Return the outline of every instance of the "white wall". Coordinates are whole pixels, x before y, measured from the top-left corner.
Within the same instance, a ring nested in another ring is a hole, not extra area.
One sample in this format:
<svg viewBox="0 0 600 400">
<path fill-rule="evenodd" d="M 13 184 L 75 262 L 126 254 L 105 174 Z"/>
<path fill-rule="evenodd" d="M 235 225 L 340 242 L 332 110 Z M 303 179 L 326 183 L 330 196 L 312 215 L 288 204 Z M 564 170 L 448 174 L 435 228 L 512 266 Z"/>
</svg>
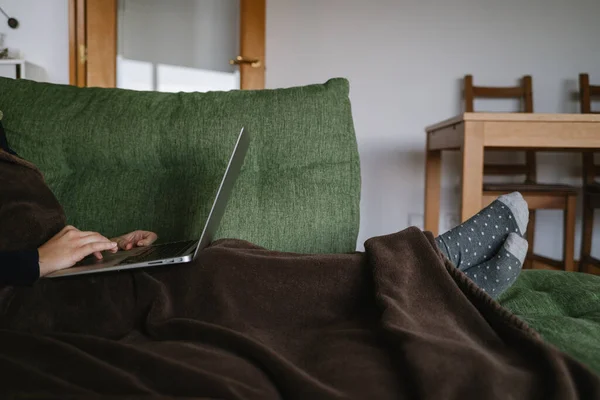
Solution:
<svg viewBox="0 0 600 400">
<path fill-rule="evenodd" d="M 196 68 L 215 71 L 230 72 L 238 71 L 236 67 L 229 64 L 229 60 L 238 55 L 239 51 L 239 0 L 195 0 L 195 13 L 194 34 L 196 38 L 195 64 Z"/>
<path fill-rule="evenodd" d="M 9 28 L 4 17 L 0 15 L 0 33 L 6 33 L 6 45 L 11 49 L 18 49 L 23 57 L 27 60 L 26 69 L 28 78 L 43 81 L 59 83 L 68 83 L 69 79 L 68 64 L 69 60 L 68 37 L 68 0 L 1 0 L 0 5 L 9 15 L 18 19 L 20 23 L 19 29 L 14 30 Z M 0 67 L 0 76 L 14 76 L 14 67 Z"/>
<path fill-rule="evenodd" d="M 424 127 L 458 113 L 460 109 L 460 79 L 467 73 L 472 73 L 476 83 L 511 85 L 523 74 L 533 75 L 536 112 L 576 112 L 578 105 L 568 95 L 577 88 L 576 80 L 580 72 L 588 72 L 600 79 L 600 2 L 595 0 L 373 0 L 368 2 L 361 0 L 273 0 L 267 2 L 267 83 L 270 88 L 321 82 L 333 76 L 344 76 L 351 80 L 351 97 L 362 165 L 363 186 L 359 246 L 367 237 L 396 231 L 408 225 L 409 214 L 422 215 L 424 196 Z M 540 234 L 535 247 L 539 252 L 558 258 L 562 256 L 561 216 L 559 212 L 543 211 L 538 214 Z M 545 155 L 539 158 L 541 181 L 578 182 L 578 157 L 571 155 Z M 458 212 L 458 161 L 456 153 L 444 158 L 443 214 Z M 510 110 L 514 105 L 508 102 L 492 110 Z M 559 161 L 569 164 L 568 168 L 558 168 Z"/>
<path fill-rule="evenodd" d="M 234 68 L 227 62 L 237 54 L 239 38 L 238 29 L 239 0 L 145 0 L 119 0 L 119 54 L 126 58 L 141 61 L 146 61 L 225 72 L 233 72 Z"/>
<path fill-rule="evenodd" d="M 268 0 L 267 8 L 267 83 L 270 88 L 322 82 L 333 76 L 344 76 L 350 79 L 354 115 L 362 162 L 363 191 L 360 242 L 371 236 L 395 231 L 407 226 L 409 214 L 423 215 L 424 126 L 459 113 L 460 79 L 466 73 L 474 74 L 476 82 L 504 85 L 515 83 L 517 76 L 533 74 L 536 112 L 577 112 L 577 102 L 568 94 L 576 89 L 577 73 L 588 72 L 600 80 L 600 24 L 596 23 L 600 12 L 600 2 L 595 0 L 412 0 Z M 68 81 L 68 47 L 67 0 L 3 0 L 2 6 L 22 22 L 18 31 L 12 31 L 0 21 L 0 31 L 8 34 L 9 45 L 21 48 L 26 57 L 41 68 L 40 79 L 64 83 Z M 540 177 L 542 181 L 578 182 L 578 156 L 553 154 L 540 157 Z M 562 241 L 560 212 L 546 211 L 539 213 L 537 251 L 560 258 Z M 457 214 L 457 155 L 447 155 L 444 162 L 443 214 Z M 484 104 L 496 110 L 511 109 L 513 104 Z M 600 249 L 600 234 L 594 246 Z M 567 163 L 568 167 L 558 167 L 558 163 Z"/>
<path fill-rule="evenodd" d="M 239 41 L 239 0 L 144 0 L 119 0 L 118 21 L 118 43 L 117 86 L 121 88 L 144 90 L 173 91 L 199 91 L 239 89 L 239 70 L 229 64 L 229 60 L 238 55 Z"/>
</svg>

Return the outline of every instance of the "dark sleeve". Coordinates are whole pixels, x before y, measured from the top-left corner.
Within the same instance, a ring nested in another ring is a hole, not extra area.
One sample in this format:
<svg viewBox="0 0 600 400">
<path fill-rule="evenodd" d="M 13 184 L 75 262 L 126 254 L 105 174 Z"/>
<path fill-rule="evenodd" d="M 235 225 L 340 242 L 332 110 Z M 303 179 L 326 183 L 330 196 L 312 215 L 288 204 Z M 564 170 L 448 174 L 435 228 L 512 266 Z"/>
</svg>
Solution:
<svg viewBox="0 0 600 400">
<path fill-rule="evenodd" d="M 9 252 L 0 252 L 0 283 L 6 285 L 32 285 L 39 277 L 39 257 L 37 249 L 36 250 L 32 250 Z"/>
<path fill-rule="evenodd" d="M 7 138 L 3 127 L 1 121 L 0 122 L 0 149 L 1 149 L 13 155 L 18 156 L 9 146 Z M 2 118 L 2 113 L 0 110 L 0 121 Z"/>
</svg>

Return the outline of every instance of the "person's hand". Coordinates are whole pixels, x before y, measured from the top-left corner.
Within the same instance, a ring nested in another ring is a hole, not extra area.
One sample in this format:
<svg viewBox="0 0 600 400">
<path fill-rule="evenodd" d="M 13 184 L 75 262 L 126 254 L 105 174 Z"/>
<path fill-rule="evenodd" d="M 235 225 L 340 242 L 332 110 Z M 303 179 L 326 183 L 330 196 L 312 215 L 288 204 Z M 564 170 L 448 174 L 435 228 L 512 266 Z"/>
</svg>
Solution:
<svg viewBox="0 0 600 400">
<path fill-rule="evenodd" d="M 68 268 L 72 266 L 90 254 L 94 254 L 98 259 L 102 258 L 102 251 L 117 249 L 117 243 L 108 239 L 96 232 L 83 232 L 72 226 L 67 226 L 47 242 L 38 248 L 40 271 L 40 276 L 44 276 L 52 272 Z"/>
<path fill-rule="evenodd" d="M 138 230 L 126 234 L 112 239 L 110 239 L 118 244 L 118 249 L 125 250 L 129 250 L 135 247 L 143 247 L 148 246 L 155 242 L 158 238 L 157 234 L 153 232 Z"/>
</svg>

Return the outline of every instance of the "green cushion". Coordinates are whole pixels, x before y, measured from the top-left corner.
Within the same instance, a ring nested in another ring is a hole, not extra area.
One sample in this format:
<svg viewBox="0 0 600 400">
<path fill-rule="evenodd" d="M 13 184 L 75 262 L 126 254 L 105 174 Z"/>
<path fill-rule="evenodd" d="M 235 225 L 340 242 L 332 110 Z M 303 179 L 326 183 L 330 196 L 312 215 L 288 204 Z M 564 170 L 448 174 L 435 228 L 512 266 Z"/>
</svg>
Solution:
<svg viewBox="0 0 600 400">
<path fill-rule="evenodd" d="M 600 374 L 600 277 L 586 274 L 549 271 L 526 270 L 522 272 L 515 285 L 502 295 L 499 300 L 503 306 L 507 308 L 524 320 L 546 340 L 596 371 Z"/>
<path fill-rule="evenodd" d="M 110 237 L 136 229 L 156 230 L 162 241 L 182 240 L 199 237 L 206 216 L 241 127 L 248 128 L 253 137 L 249 153 L 217 236 L 244 239 L 271 249 L 298 252 L 347 252 L 355 249 L 359 220 L 360 175 L 358 154 L 348 95 L 349 85 L 345 79 L 333 79 L 324 84 L 279 90 L 194 93 L 141 92 L 115 89 L 83 88 L 0 78 L 0 108 L 4 113 L 3 121 L 11 145 L 20 155 L 38 165 L 64 208 L 69 222 L 81 229 L 98 231 Z"/>
</svg>

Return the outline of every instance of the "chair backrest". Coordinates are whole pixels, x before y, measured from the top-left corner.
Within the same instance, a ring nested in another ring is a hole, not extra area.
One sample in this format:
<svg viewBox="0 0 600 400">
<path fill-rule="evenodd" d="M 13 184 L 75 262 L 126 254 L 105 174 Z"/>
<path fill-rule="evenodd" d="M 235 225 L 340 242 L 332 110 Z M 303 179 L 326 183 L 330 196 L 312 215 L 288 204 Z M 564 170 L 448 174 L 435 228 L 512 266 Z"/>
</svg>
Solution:
<svg viewBox="0 0 600 400">
<path fill-rule="evenodd" d="M 532 76 L 524 76 L 521 80 L 519 86 L 507 87 L 473 86 L 473 75 L 466 75 L 464 79 L 464 90 L 465 112 L 474 112 L 474 102 L 475 98 L 491 98 L 520 99 L 522 103 L 520 112 L 533 113 L 533 101 Z"/>
<path fill-rule="evenodd" d="M 579 74 L 580 98 L 580 103 L 581 113 L 586 114 L 594 113 L 595 114 L 600 114 L 600 111 L 592 111 L 592 99 L 596 98 L 600 99 L 600 85 L 590 85 L 589 78 L 589 74 Z"/>
<path fill-rule="evenodd" d="M 580 89 L 579 93 L 580 97 L 580 108 L 582 114 L 600 114 L 600 111 L 592 111 L 592 99 L 595 98 L 600 99 L 600 85 L 590 85 L 589 75 L 583 73 L 579 75 L 579 85 Z M 595 165 L 594 160 L 594 154 L 591 152 L 583 152 L 583 174 L 584 184 L 590 184 L 595 182 L 596 177 L 600 176 L 600 166 Z"/>
<path fill-rule="evenodd" d="M 520 112 L 529 113 L 534 113 L 533 100 L 532 77 L 527 75 L 522 78 L 518 86 L 508 87 L 474 86 L 472 74 L 464 76 L 464 104 L 465 112 L 474 112 L 474 103 L 476 98 L 520 99 L 521 103 L 521 107 Z M 525 164 L 500 164 L 484 165 L 484 175 L 526 175 L 526 183 L 534 183 L 536 180 L 536 161 L 535 152 L 529 150 L 526 154 L 526 160 Z"/>
</svg>

